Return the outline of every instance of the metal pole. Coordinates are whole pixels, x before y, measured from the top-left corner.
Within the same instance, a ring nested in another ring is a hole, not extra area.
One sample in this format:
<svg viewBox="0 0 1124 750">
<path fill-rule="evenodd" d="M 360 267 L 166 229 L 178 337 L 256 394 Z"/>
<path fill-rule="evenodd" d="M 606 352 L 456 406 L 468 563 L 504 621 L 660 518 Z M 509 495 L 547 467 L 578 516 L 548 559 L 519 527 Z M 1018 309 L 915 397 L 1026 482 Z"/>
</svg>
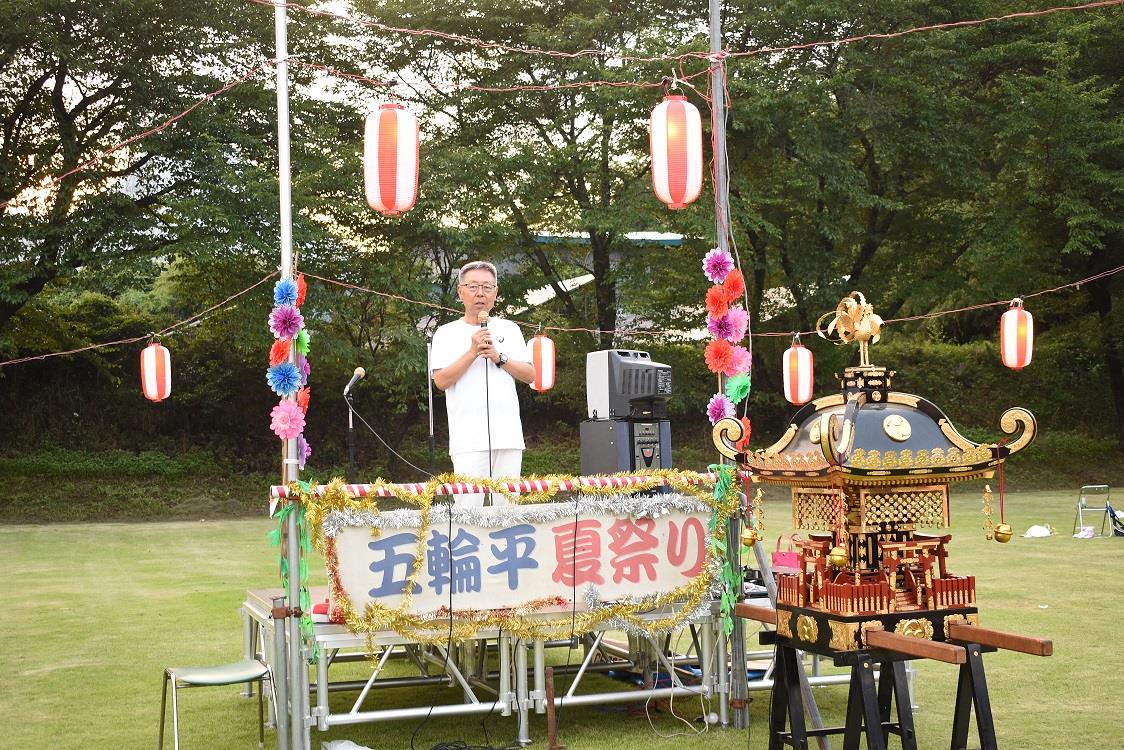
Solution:
<svg viewBox="0 0 1124 750">
<path fill-rule="evenodd" d="M 287 12 L 283 0 L 275 0 L 276 78 L 277 82 L 278 146 L 281 260 L 281 277 L 291 278 L 293 265 L 292 248 L 291 183 L 288 88 L 287 47 Z"/>
<path fill-rule="evenodd" d="M 292 750 L 306 750 L 308 726 L 306 722 L 306 713 L 308 672 L 305 666 L 299 616 L 293 616 L 292 611 L 300 606 L 300 541 L 296 513 L 290 513 L 286 526 L 286 556 L 289 572 L 289 584 L 286 592 L 290 615 L 285 621 L 288 631 L 288 701 L 291 714 L 289 739 Z M 281 278 L 293 278 L 291 186 L 288 91 L 287 42 L 287 15 L 283 0 L 275 0 L 275 55 L 278 131 L 278 169 Z M 296 439 L 285 440 L 283 455 L 282 478 L 286 484 L 299 478 Z M 295 353 L 290 350 L 290 361 L 295 361 Z"/>
<path fill-rule="evenodd" d="M 725 65 L 718 56 L 723 50 L 721 27 L 721 13 L 720 0 L 709 0 L 709 39 L 712 56 L 710 68 L 711 125 L 714 168 L 715 214 L 717 245 L 723 251 L 729 251 L 729 209 L 725 126 L 727 110 L 725 99 Z M 749 718 L 748 701 L 748 684 L 746 670 L 745 629 L 741 618 L 734 618 L 733 629 L 730 638 L 730 671 L 729 698 L 734 707 L 734 727 L 740 729 L 748 727 Z M 731 520 L 728 538 L 728 548 L 731 561 L 740 572 L 740 537 L 737 520 Z M 733 592 L 739 602 L 742 598 L 742 590 Z M 724 670 L 726 665 L 720 664 Z"/>
<path fill-rule="evenodd" d="M 289 697 L 287 675 L 287 653 L 285 628 L 288 618 L 280 620 L 272 620 L 274 654 L 272 662 L 274 686 L 274 717 L 277 736 L 278 749 L 289 748 L 288 716 L 287 707 Z M 285 606 L 285 599 L 282 595 L 271 600 L 275 610 Z"/>
<path fill-rule="evenodd" d="M 725 73 L 724 64 L 720 59 L 712 58 L 710 70 L 711 122 L 713 138 L 714 175 L 716 202 L 716 232 L 719 249 L 729 251 L 728 232 L 728 218 L 729 214 L 725 125 L 727 108 L 725 101 Z M 721 15 L 720 0 L 709 0 L 709 25 L 710 52 L 716 56 L 723 51 L 721 32 Z"/>
<path fill-rule="evenodd" d="M 797 651 L 796 666 L 801 695 L 813 729 L 823 729 L 824 725 L 810 682 L 803 664 L 802 652 Z M 778 592 L 772 569 L 770 555 L 760 540 L 757 540 L 753 548 L 762 577 L 766 587 L 771 605 L 776 609 Z M 817 735 L 816 740 L 820 750 L 831 750 L 830 738 L 825 735 Z M 835 684 L 835 676 L 818 677 L 816 685 Z M 762 679 L 762 683 L 768 682 L 771 690 L 772 681 Z"/>
</svg>

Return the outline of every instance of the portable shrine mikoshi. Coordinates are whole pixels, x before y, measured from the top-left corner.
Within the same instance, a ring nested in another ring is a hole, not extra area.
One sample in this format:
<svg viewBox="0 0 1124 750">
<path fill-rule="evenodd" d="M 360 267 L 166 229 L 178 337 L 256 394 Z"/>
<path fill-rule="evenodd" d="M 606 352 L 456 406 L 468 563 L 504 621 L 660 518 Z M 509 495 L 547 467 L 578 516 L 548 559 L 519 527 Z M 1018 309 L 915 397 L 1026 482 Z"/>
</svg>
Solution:
<svg viewBox="0 0 1124 750">
<path fill-rule="evenodd" d="M 794 569 L 778 570 L 776 609 L 742 605 L 740 615 L 776 624 L 776 633 L 763 633 L 763 641 L 778 645 L 770 749 L 832 730 L 805 731 L 796 674 L 795 648 L 836 658 L 836 664 L 853 667 L 847 721 L 848 747 L 866 727 L 869 748 L 884 747 L 886 730 L 902 734 L 903 748 L 915 747 L 901 660 L 912 658 L 931 658 L 961 664 L 952 747 L 964 747 L 971 707 L 975 705 L 982 747 L 996 747 L 980 652 L 1004 648 L 1049 656 L 1051 642 L 979 628 L 974 576 L 953 574 L 947 562 L 951 534 L 922 533 L 921 529 L 949 526 L 949 485 L 954 482 L 991 477 L 1007 457 L 1029 445 L 1036 433 L 1035 417 L 1025 409 L 1011 408 L 1000 417 L 1001 430 L 1015 439 L 991 444 L 974 442 L 961 435 L 938 406 L 921 397 L 891 390 L 894 371 L 869 362 L 869 345 L 877 341 L 880 322 L 862 296 L 855 292 L 840 303 L 826 333 L 838 333 L 842 343 L 859 342 L 860 365 L 844 369 L 840 393 L 818 399 L 798 410 L 785 434 L 769 448 L 741 453 L 734 448 L 743 435 L 741 422 L 729 418 L 714 425 L 714 443 L 721 453 L 751 468 L 756 483 L 791 485 L 793 524 L 808 535 L 797 540 L 799 563 Z M 878 695 L 874 695 L 873 664 L 885 663 Z M 998 541 L 1008 541 L 1011 529 L 1002 523 L 992 532 Z M 897 700 L 899 722 L 889 723 L 890 698 Z M 792 731 L 784 732 L 787 711 Z"/>
</svg>

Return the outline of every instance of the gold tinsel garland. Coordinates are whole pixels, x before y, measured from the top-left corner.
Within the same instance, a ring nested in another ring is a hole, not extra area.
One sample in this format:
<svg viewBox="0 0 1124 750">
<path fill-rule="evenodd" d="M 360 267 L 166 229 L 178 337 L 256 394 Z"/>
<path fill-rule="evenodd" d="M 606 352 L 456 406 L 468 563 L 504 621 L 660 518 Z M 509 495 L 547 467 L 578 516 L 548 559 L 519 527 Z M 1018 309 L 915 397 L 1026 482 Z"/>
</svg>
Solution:
<svg viewBox="0 0 1124 750">
<path fill-rule="evenodd" d="M 324 535 L 324 519 L 332 512 L 347 509 L 378 514 L 377 497 L 353 497 L 347 493 L 343 479 L 333 479 L 319 496 L 294 483 L 289 486 L 292 500 L 303 505 L 314 545 L 325 557 L 337 609 L 352 632 L 367 634 L 368 653 L 374 653 L 372 639 L 375 632 L 391 630 L 425 645 L 456 644 L 468 640 L 484 629 L 500 630 L 520 639 L 557 638 L 590 631 L 610 620 L 621 620 L 651 632 L 672 630 L 700 607 L 713 582 L 715 565 L 707 564 L 696 577 L 673 590 L 637 601 L 617 602 L 560 617 L 528 619 L 523 608 L 472 613 L 468 618 L 423 616 L 409 612 L 413 589 L 423 567 L 432 504 L 441 485 L 457 482 L 472 483 L 504 496 L 513 504 L 549 503 L 560 491 L 576 491 L 584 495 L 605 496 L 643 492 L 665 484 L 710 506 L 717 518 L 711 525 L 708 557 L 712 558 L 724 540 L 728 520 L 738 509 L 738 488 L 732 481 L 721 499 L 701 488 L 710 478 L 697 472 L 659 469 L 648 473 L 646 481 L 626 487 L 580 487 L 575 490 L 563 490 L 562 485 L 576 479 L 568 474 L 526 478 L 546 482 L 550 489 L 517 495 L 504 489 L 507 481 L 442 474 L 423 484 L 419 492 L 409 491 L 379 479 L 371 484 L 372 494 L 383 489 L 400 501 L 416 506 L 421 513 L 414 563 L 406 581 L 402 601 L 396 609 L 371 601 L 360 615 L 340 584 L 334 541 Z M 681 602 L 681 608 L 658 620 L 645 620 L 640 613 Z M 372 536 L 378 536 L 379 528 L 372 528 Z"/>
</svg>

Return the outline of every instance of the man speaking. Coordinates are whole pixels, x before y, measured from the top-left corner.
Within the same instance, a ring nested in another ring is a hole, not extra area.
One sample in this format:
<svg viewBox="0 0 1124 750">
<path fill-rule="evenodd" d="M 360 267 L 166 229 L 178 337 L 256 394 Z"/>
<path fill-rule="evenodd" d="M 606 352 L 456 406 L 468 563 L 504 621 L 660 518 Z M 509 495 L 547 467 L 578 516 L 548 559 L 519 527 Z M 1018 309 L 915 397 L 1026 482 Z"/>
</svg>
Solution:
<svg viewBox="0 0 1124 750">
<path fill-rule="evenodd" d="M 430 365 L 434 385 L 445 392 L 449 427 L 449 451 L 456 474 L 475 477 L 518 477 L 521 473 L 521 462 L 524 443 L 515 382 L 533 383 L 534 372 L 524 338 L 518 326 L 511 321 L 488 318 L 498 294 L 498 276 L 494 264 L 474 260 L 464 265 L 458 273 L 458 295 L 465 308 L 464 316 L 438 328 L 433 337 Z M 456 507 L 482 507 L 484 494 L 461 494 L 454 497 Z"/>
</svg>

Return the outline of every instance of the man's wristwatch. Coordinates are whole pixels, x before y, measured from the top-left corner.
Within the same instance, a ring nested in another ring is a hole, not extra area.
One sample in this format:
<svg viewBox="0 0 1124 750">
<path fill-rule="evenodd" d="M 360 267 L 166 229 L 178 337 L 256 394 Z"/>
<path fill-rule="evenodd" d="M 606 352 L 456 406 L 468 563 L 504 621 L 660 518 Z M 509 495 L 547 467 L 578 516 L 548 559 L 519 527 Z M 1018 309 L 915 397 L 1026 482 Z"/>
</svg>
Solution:
<svg viewBox="0 0 1124 750">
<path fill-rule="evenodd" d="M 502 367 L 508 363 L 509 359 L 508 355 L 501 353 L 498 358 L 497 363 L 497 367 Z"/>
</svg>

